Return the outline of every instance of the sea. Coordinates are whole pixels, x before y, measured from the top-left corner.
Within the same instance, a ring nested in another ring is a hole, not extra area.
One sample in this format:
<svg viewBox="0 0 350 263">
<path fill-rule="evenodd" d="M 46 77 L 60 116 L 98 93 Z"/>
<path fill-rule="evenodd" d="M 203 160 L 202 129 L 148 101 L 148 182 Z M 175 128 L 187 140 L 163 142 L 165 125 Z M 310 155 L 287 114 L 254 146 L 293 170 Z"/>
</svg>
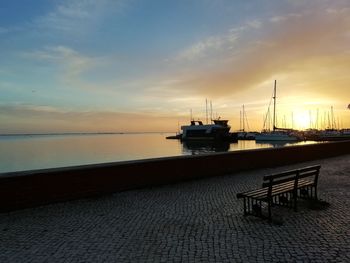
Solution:
<svg viewBox="0 0 350 263">
<path fill-rule="evenodd" d="M 235 143 L 209 143 L 195 142 L 187 143 L 176 140 L 166 139 L 166 136 L 175 135 L 168 133 L 120 133 L 116 134 L 51 134 L 29 135 L 0 135 L 0 173 L 72 166 L 91 164 L 137 160 L 172 156 L 191 155 L 208 154 L 218 152 L 240 151 L 240 150 L 275 147 L 287 147 L 293 145 L 311 144 L 315 142 L 279 143 L 258 143 L 254 141 L 240 140 Z"/>
</svg>

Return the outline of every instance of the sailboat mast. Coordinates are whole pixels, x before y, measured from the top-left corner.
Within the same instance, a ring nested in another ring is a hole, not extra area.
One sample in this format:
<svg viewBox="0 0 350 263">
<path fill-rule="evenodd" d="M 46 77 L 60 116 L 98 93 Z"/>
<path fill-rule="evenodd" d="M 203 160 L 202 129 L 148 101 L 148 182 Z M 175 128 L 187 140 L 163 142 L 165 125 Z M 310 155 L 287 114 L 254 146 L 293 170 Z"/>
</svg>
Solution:
<svg viewBox="0 0 350 263">
<path fill-rule="evenodd" d="M 207 97 L 206 100 L 206 124 L 208 124 L 208 108 Z"/>
<path fill-rule="evenodd" d="M 243 109 L 242 112 L 243 110 L 242 116 L 242 120 L 243 132 L 245 132 L 245 116 L 244 103 L 243 105 Z"/>
<path fill-rule="evenodd" d="M 240 131 L 242 131 L 242 111 L 240 111 Z"/>
<path fill-rule="evenodd" d="M 333 110 L 333 106 L 331 106 L 331 123 L 332 129 L 336 129 L 336 124 Z"/>
<path fill-rule="evenodd" d="M 276 126 L 276 81 L 275 79 L 274 86 L 274 94 L 273 98 L 274 100 L 274 104 L 273 119 L 273 130 L 274 132 L 276 128 L 275 124 Z"/>
</svg>

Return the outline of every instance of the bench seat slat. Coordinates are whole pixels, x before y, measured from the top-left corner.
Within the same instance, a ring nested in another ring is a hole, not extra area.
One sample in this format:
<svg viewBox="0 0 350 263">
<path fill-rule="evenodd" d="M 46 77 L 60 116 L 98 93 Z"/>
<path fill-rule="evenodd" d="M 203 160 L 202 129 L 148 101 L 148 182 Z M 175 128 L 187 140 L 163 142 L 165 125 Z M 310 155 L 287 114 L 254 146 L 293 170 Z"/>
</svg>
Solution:
<svg viewBox="0 0 350 263">
<path fill-rule="evenodd" d="M 268 190 L 268 186 L 263 188 L 257 189 L 243 193 L 240 194 L 241 197 L 245 197 L 244 196 L 256 199 L 261 199 L 267 197 Z M 291 181 L 289 182 L 277 185 L 272 186 L 272 196 L 278 195 L 284 192 L 288 192 L 293 191 L 294 187 L 294 182 Z M 314 184 L 313 181 L 302 179 L 298 181 L 298 188 L 301 188 L 306 186 L 310 186 Z"/>
<path fill-rule="evenodd" d="M 302 179 L 298 180 L 298 188 L 305 187 L 305 186 L 314 185 L 314 181 Z"/>
<path fill-rule="evenodd" d="M 249 192 L 245 193 L 244 196 L 250 197 L 256 199 L 263 199 L 267 197 L 268 191 L 268 187 L 263 188 L 259 189 L 261 191 Z M 290 184 L 286 184 L 282 185 L 278 185 L 278 186 L 273 188 L 272 191 L 272 196 L 280 194 L 280 193 L 292 191 L 294 189 L 294 185 Z"/>
</svg>

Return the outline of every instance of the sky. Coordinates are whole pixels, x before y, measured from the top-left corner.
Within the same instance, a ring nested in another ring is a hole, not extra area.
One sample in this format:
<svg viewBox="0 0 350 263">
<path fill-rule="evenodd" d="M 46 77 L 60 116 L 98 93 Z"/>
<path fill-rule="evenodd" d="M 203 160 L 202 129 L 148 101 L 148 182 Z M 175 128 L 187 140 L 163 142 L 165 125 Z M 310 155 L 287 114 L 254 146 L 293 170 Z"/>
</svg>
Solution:
<svg viewBox="0 0 350 263">
<path fill-rule="evenodd" d="M 188 124 L 192 114 L 192 118 L 206 120 L 206 106 L 212 105 L 213 116 L 228 120 L 233 130 L 241 129 L 242 104 L 245 108 L 246 128 L 259 131 L 263 128 L 272 95 L 275 79 L 277 83 L 277 114 L 278 126 L 298 129 L 335 127 L 350 128 L 350 30 L 350 2 L 346 0 L 250 0 L 177 0 L 1 0 L 0 8 L 0 133 L 113 132 L 140 132 L 147 131 L 176 132 L 180 125 Z"/>
</svg>

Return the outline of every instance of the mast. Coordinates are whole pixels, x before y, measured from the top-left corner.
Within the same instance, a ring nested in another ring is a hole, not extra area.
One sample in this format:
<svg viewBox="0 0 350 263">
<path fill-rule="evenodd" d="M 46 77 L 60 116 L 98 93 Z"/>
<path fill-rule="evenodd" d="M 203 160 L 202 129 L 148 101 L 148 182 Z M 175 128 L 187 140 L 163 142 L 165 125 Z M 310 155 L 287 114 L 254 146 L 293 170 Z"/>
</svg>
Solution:
<svg viewBox="0 0 350 263">
<path fill-rule="evenodd" d="M 206 124 L 208 124 L 208 108 L 207 97 L 206 100 Z"/>
<path fill-rule="evenodd" d="M 245 132 L 245 119 L 244 118 L 245 114 L 244 105 L 243 103 L 243 107 L 242 120 L 243 132 Z"/>
<path fill-rule="evenodd" d="M 336 129 L 336 121 L 334 116 L 333 107 L 332 105 L 331 108 L 331 118 L 332 124 L 331 122 L 332 126 L 332 129 Z"/>
<path fill-rule="evenodd" d="M 276 126 L 276 81 L 275 79 L 274 86 L 274 94 L 273 98 L 274 100 L 274 104 L 273 119 L 273 130 L 274 132 L 276 128 L 275 124 Z"/>
<path fill-rule="evenodd" d="M 309 128 L 312 129 L 312 114 L 310 109 L 309 112 Z"/>
<path fill-rule="evenodd" d="M 329 111 L 328 113 L 328 128 L 331 128 L 332 129 L 330 121 Z"/>
<path fill-rule="evenodd" d="M 242 131 L 242 112 L 240 109 L 240 131 Z"/>
</svg>

